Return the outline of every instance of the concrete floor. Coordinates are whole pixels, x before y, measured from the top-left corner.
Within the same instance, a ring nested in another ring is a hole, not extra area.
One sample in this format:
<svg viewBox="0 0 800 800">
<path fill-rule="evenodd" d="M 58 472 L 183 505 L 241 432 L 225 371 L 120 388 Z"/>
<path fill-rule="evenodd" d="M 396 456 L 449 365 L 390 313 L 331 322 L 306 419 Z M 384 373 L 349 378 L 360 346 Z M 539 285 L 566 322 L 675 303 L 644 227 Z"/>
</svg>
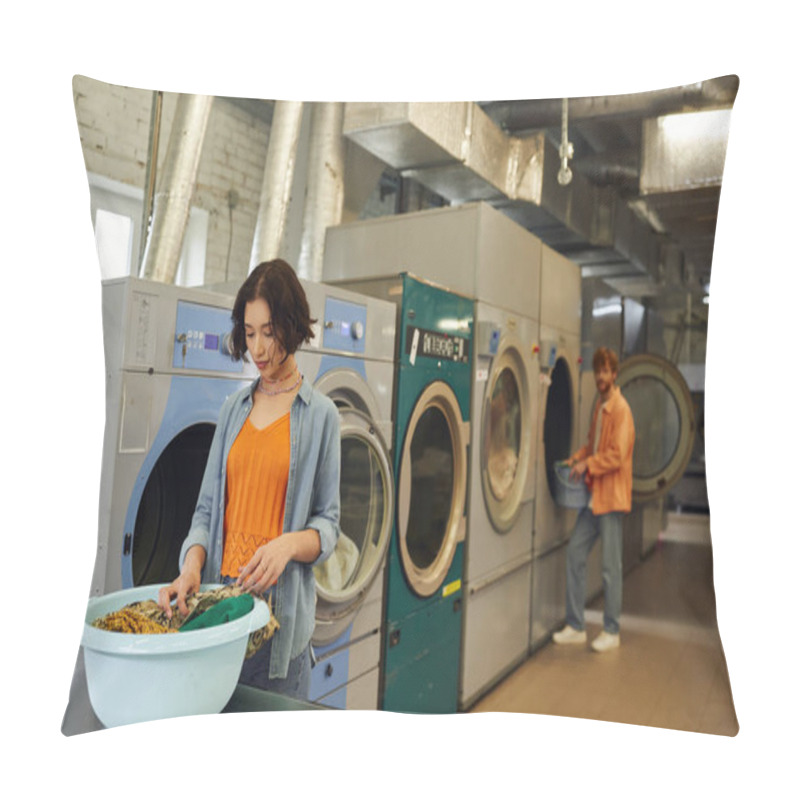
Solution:
<svg viewBox="0 0 800 800">
<path fill-rule="evenodd" d="M 708 517 L 689 515 L 669 515 L 669 523 L 653 553 L 627 575 L 624 583 L 620 649 L 597 655 L 587 645 L 545 645 L 473 706 L 471 712 L 496 711 L 521 712 L 585 718 L 735 737 L 738 727 L 724 654 L 717 628 Z M 589 643 L 602 629 L 602 598 L 587 608 L 586 619 Z"/>
</svg>

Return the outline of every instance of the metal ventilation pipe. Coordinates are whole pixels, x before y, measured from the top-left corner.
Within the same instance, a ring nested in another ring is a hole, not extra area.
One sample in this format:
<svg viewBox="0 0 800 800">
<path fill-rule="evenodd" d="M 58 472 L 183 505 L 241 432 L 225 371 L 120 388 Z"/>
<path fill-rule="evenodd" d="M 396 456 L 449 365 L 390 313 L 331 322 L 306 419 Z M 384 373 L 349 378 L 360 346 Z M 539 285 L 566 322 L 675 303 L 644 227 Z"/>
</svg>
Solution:
<svg viewBox="0 0 800 800">
<path fill-rule="evenodd" d="M 657 116 L 686 111 L 725 107 L 732 105 L 738 92 L 739 76 L 729 75 L 693 84 L 660 90 L 613 96 L 569 98 L 569 114 L 571 120 L 599 118 L 613 118 L 622 119 L 633 116 Z M 518 136 L 524 132 L 557 127 L 561 120 L 561 99 L 528 101 L 491 101 L 479 103 L 483 110 L 505 130 L 514 131 Z"/>
<path fill-rule="evenodd" d="M 152 222 L 140 273 L 141 277 L 170 284 L 174 283 L 189 214 L 203 142 L 214 96 L 181 94 L 178 99 L 165 158 L 164 169 L 154 198 Z"/>
<path fill-rule="evenodd" d="M 276 101 L 274 108 L 260 198 L 260 202 L 250 260 L 250 272 L 261 262 L 280 256 L 285 232 L 302 119 L 303 103 L 295 101 Z"/>
<path fill-rule="evenodd" d="M 308 178 L 303 218 L 303 228 L 297 272 L 300 277 L 318 282 L 322 278 L 323 256 L 326 228 L 341 223 L 344 194 L 344 176 L 345 146 L 342 134 L 344 114 L 344 103 L 319 103 L 314 105 L 312 112 L 309 149 Z"/>
</svg>

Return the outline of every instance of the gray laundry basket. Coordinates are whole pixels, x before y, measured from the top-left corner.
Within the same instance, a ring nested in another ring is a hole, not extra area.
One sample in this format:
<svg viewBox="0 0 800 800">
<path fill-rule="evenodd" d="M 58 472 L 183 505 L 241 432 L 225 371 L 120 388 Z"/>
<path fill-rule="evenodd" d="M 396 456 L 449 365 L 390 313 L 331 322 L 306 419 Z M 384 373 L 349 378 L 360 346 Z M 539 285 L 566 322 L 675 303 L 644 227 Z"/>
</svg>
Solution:
<svg viewBox="0 0 800 800">
<path fill-rule="evenodd" d="M 559 506 L 571 509 L 582 509 L 588 505 L 590 493 L 583 476 L 576 480 L 570 478 L 570 468 L 565 461 L 559 461 L 554 464 L 554 499 Z"/>
</svg>

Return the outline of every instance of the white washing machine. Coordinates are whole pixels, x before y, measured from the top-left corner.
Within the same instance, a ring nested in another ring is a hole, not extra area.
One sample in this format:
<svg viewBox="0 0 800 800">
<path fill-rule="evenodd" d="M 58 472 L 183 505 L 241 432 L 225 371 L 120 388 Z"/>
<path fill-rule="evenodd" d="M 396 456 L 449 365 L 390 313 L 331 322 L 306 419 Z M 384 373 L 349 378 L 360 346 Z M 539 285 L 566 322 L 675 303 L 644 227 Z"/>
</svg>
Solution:
<svg viewBox="0 0 800 800">
<path fill-rule="evenodd" d="M 315 337 L 294 354 L 301 372 L 316 388 L 334 401 L 340 412 L 341 466 L 340 540 L 332 557 L 315 571 L 317 587 L 316 624 L 312 642 L 316 662 L 312 668 L 310 700 L 335 708 L 369 710 L 378 708 L 386 556 L 392 529 L 395 486 L 391 460 L 396 304 L 301 278 L 314 322 Z M 241 282 L 226 282 L 208 287 L 235 297 Z"/>
<path fill-rule="evenodd" d="M 341 460 L 341 535 L 336 549 L 328 561 L 314 569 L 317 583 L 317 621 L 312 641 L 316 662 L 312 668 L 310 700 L 335 708 L 369 710 L 378 708 L 386 556 L 392 530 L 394 507 L 394 483 L 391 457 L 396 305 L 339 288 L 301 280 L 309 302 L 312 319 L 316 319 L 316 337 L 295 354 L 301 374 L 335 402 L 340 412 Z"/>
<path fill-rule="evenodd" d="M 536 422 L 538 415 L 538 361 L 534 351 L 539 327 L 535 320 L 477 300 L 472 398 L 473 431 L 470 456 L 469 518 L 466 548 L 462 642 L 462 667 L 458 706 L 467 708 L 527 656 L 529 647 L 536 453 Z"/>
<path fill-rule="evenodd" d="M 540 359 L 538 440 L 535 513 L 534 522 L 532 609 L 530 636 L 531 650 L 546 642 L 565 616 L 566 548 L 578 512 L 557 505 L 554 499 L 554 463 L 569 457 L 578 447 L 578 424 L 580 404 L 581 328 L 581 276 L 580 267 L 543 243 L 541 269 L 539 355 Z M 596 565 L 590 562 L 589 571 L 593 576 L 596 571 Z"/>
<path fill-rule="evenodd" d="M 680 480 L 690 461 L 696 433 L 696 421 L 691 391 L 684 377 L 676 366 L 660 356 L 644 353 L 631 356 L 621 361 L 616 382 L 631 408 L 636 432 L 633 459 L 632 510 L 624 519 L 623 571 L 627 572 L 652 550 L 662 529 L 664 503 L 668 493 Z M 594 406 L 598 399 L 593 374 L 590 368 L 582 373 L 582 390 L 580 420 L 581 441 L 586 441 Z M 602 578 L 595 568 L 590 575 L 592 582 L 587 582 L 587 599 L 602 590 Z"/>
<path fill-rule="evenodd" d="M 132 278 L 105 281 L 102 286 L 102 303 L 106 373 L 106 417 L 101 476 L 98 549 L 90 594 L 98 595 L 138 585 L 168 582 L 177 576 L 179 552 L 190 525 L 219 412 L 225 398 L 247 384 L 257 375 L 254 366 L 232 360 L 228 347 L 233 297 L 198 289 L 190 289 Z"/>
<path fill-rule="evenodd" d="M 541 241 L 489 204 L 477 203 L 352 223 L 328 229 L 325 260 L 326 277 L 355 279 L 406 270 L 475 300 L 475 317 L 471 405 L 470 480 L 463 580 L 462 646 L 458 707 L 464 709 L 526 657 L 529 648 L 533 518 L 534 506 L 539 363 L 534 351 L 539 335 Z"/>
</svg>

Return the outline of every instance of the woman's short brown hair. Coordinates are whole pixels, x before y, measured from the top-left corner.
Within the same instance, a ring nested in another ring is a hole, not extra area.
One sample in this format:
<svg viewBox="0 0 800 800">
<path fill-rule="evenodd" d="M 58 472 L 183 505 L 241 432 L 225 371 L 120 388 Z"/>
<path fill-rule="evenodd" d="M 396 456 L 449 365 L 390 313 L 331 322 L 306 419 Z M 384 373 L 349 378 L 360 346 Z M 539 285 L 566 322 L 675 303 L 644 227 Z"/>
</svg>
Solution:
<svg viewBox="0 0 800 800">
<path fill-rule="evenodd" d="M 608 366 L 612 373 L 618 373 L 618 358 L 616 354 L 612 349 L 604 347 L 599 347 L 594 354 L 592 363 L 595 373 L 604 366 Z"/>
<path fill-rule="evenodd" d="M 295 352 L 300 345 L 311 340 L 315 336 L 312 326 L 317 320 L 311 318 L 306 294 L 293 268 L 283 259 L 275 259 L 258 265 L 251 272 L 238 291 L 231 315 L 233 324 L 231 353 L 235 361 L 244 358 L 247 352 L 244 324 L 244 313 L 246 304 L 261 297 L 269 305 L 273 334 L 286 355 L 284 359 Z"/>
</svg>

